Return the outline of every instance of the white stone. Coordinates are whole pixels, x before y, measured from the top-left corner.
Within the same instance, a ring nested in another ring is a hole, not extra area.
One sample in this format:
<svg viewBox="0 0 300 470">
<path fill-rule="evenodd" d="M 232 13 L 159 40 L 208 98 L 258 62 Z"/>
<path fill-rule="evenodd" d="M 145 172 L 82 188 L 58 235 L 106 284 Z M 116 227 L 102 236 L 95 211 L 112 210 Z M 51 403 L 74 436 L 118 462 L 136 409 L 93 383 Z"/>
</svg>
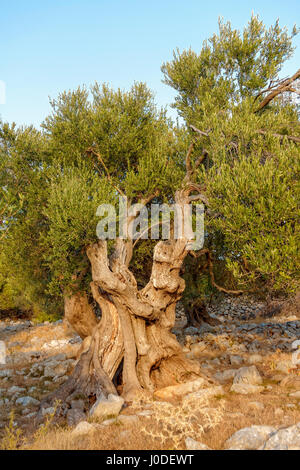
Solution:
<svg viewBox="0 0 300 470">
<path fill-rule="evenodd" d="M 45 367 L 44 374 L 45 377 L 59 377 L 63 376 L 67 373 L 68 369 L 68 364 L 62 363 L 56 363 L 55 365 L 53 364 L 48 365 Z"/>
<path fill-rule="evenodd" d="M 217 395 L 221 395 L 224 394 L 224 390 L 222 386 L 214 386 L 212 387 L 196 391 L 191 393 L 187 395 L 183 398 L 183 402 L 188 401 L 192 399 L 199 399 L 201 402 L 201 399 L 205 400 L 206 399 Z"/>
<path fill-rule="evenodd" d="M 261 355 L 259 354 L 251 354 L 249 357 L 249 362 L 250 364 L 254 364 L 262 362 L 263 359 Z"/>
<path fill-rule="evenodd" d="M 53 407 L 49 407 L 47 408 L 43 408 L 42 410 L 42 414 L 43 416 L 50 415 L 54 414 L 55 410 L 55 408 Z"/>
<path fill-rule="evenodd" d="M 230 355 L 230 361 L 231 365 L 235 365 L 236 366 L 241 365 L 244 361 L 244 360 L 241 356 L 237 355 Z"/>
<path fill-rule="evenodd" d="M 0 378 L 5 378 L 12 377 L 13 374 L 11 370 L 9 369 L 3 369 L 5 370 L 0 370 Z"/>
<path fill-rule="evenodd" d="M 74 436 L 89 434 L 91 432 L 95 430 L 95 426 L 91 424 L 86 421 L 81 421 L 81 422 L 77 424 L 77 425 L 73 430 L 71 434 Z"/>
<path fill-rule="evenodd" d="M 290 397 L 296 398 L 300 399 L 300 390 L 289 394 Z"/>
<path fill-rule="evenodd" d="M 271 426 L 267 426 L 253 425 L 253 426 L 241 429 L 232 435 L 225 443 L 224 448 L 228 450 L 254 450 L 259 448 L 276 430 L 276 428 Z"/>
<path fill-rule="evenodd" d="M 210 448 L 206 445 L 193 439 L 189 437 L 188 436 L 185 440 L 186 448 L 188 450 L 213 450 Z"/>
<path fill-rule="evenodd" d="M 7 394 L 10 395 L 12 395 L 25 392 L 27 390 L 24 388 L 16 386 L 13 386 L 11 387 L 7 390 Z"/>
<path fill-rule="evenodd" d="M 99 397 L 95 404 L 93 406 L 90 411 L 90 416 L 97 418 L 103 419 L 107 416 L 117 416 L 119 413 L 124 403 L 124 399 L 117 395 L 109 394 L 107 399 L 104 397 Z"/>
<path fill-rule="evenodd" d="M 138 416 L 147 417 L 151 417 L 153 414 L 154 413 L 150 410 L 144 410 L 140 412 L 139 411 Z M 163 402 L 157 402 L 157 403 L 161 404 L 159 403 L 165 403 Z M 168 405 L 170 404 L 168 403 L 167 403 Z"/>
<path fill-rule="evenodd" d="M 162 400 L 178 399 L 187 394 L 198 390 L 205 385 L 205 380 L 199 377 L 198 379 L 181 384 L 167 387 L 157 390 L 154 394 L 155 398 Z"/>
<path fill-rule="evenodd" d="M 16 405 L 27 406 L 36 406 L 40 404 L 40 402 L 32 397 L 28 396 L 24 396 L 26 397 L 21 397 L 16 400 Z"/>
<path fill-rule="evenodd" d="M 300 422 L 297 424 L 284 429 L 280 429 L 273 435 L 269 438 L 263 447 L 263 450 L 285 450 L 300 449 Z"/>
<path fill-rule="evenodd" d="M 4 341 L 0 341 L 0 364 L 6 364 L 6 346 Z"/>
<path fill-rule="evenodd" d="M 134 415 L 119 415 L 117 419 L 117 421 L 124 425 L 130 424 L 134 424 L 138 422 L 139 420 L 138 416 Z"/>
<path fill-rule="evenodd" d="M 234 377 L 233 382 L 235 384 L 245 384 L 258 385 L 262 383 L 262 377 L 261 377 L 259 372 L 256 367 L 255 365 L 248 367 L 243 367 L 237 370 L 237 371 Z"/>
</svg>

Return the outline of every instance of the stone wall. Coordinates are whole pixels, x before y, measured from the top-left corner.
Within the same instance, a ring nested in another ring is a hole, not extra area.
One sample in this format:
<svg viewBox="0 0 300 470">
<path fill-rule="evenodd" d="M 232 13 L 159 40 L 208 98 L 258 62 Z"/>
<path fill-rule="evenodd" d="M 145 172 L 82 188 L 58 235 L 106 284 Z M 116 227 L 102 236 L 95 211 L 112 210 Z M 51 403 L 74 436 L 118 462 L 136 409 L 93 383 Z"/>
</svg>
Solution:
<svg viewBox="0 0 300 470">
<path fill-rule="evenodd" d="M 256 318 L 260 313 L 265 306 L 265 303 L 254 299 L 247 296 L 225 296 L 220 298 L 213 301 L 211 305 L 207 305 L 207 309 L 209 314 L 217 315 L 220 320 L 222 316 L 226 319 L 233 319 L 238 318 L 243 321 Z"/>
<path fill-rule="evenodd" d="M 239 319 L 243 321 L 254 319 L 258 316 L 265 306 L 265 302 L 259 301 L 247 296 L 237 296 L 221 295 L 206 304 L 207 311 L 211 316 L 216 317 L 221 321 Z M 177 322 L 183 322 L 185 318 L 185 313 L 184 308 L 181 302 L 179 302 L 176 308 L 176 316 Z"/>
</svg>

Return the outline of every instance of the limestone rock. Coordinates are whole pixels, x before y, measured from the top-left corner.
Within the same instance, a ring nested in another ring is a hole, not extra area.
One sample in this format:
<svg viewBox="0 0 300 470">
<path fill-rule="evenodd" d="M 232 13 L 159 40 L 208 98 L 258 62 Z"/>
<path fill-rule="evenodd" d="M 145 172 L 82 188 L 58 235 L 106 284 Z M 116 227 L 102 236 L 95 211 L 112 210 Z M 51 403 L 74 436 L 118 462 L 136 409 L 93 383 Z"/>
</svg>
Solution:
<svg viewBox="0 0 300 470">
<path fill-rule="evenodd" d="M 0 364 L 6 364 L 6 346 L 4 341 L 0 341 Z"/>
<path fill-rule="evenodd" d="M 22 387 L 14 386 L 10 387 L 7 391 L 7 394 L 10 395 L 12 395 L 22 393 L 26 391 L 26 389 Z"/>
<path fill-rule="evenodd" d="M 243 384 L 260 385 L 262 382 L 262 378 L 259 372 L 256 367 L 255 365 L 248 367 L 243 367 L 237 370 L 237 371 L 234 377 L 233 383 L 236 384 Z"/>
<path fill-rule="evenodd" d="M 47 408 L 42 408 L 42 416 L 51 415 L 55 413 L 55 408 L 53 407 L 49 407 Z"/>
<path fill-rule="evenodd" d="M 243 357 L 242 357 L 238 355 L 230 355 L 230 361 L 231 365 L 236 365 L 236 366 L 240 365 L 244 362 Z"/>
<path fill-rule="evenodd" d="M 59 377 L 63 376 L 67 373 L 68 369 L 68 364 L 64 363 L 53 364 L 51 363 L 45 367 L 44 374 L 45 377 Z"/>
<path fill-rule="evenodd" d="M 118 422 L 124 425 L 131 424 L 136 424 L 139 420 L 138 416 L 134 415 L 119 415 L 117 419 Z"/>
<path fill-rule="evenodd" d="M 90 411 L 90 416 L 101 419 L 105 418 L 107 416 L 117 416 L 119 413 L 124 403 L 124 399 L 117 395 L 109 394 L 107 399 L 104 397 L 99 397 L 95 404 L 93 406 Z"/>
<path fill-rule="evenodd" d="M 16 400 L 16 404 L 18 405 L 25 406 L 37 406 L 41 403 L 40 402 L 32 397 L 28 396 L 24 396 L 26 397 L 21 397 Z"/>
<path fill-rule="evenodd" d="M 261 355 L 259 354 L 252 354 L 249 356 L 249 360 L 250 364 L 254 364 L 262 362 L 263 359 Z"/>
<path fill-rule="evenodd" d="M 213 450 L 210 448 L 206 445 L 193 439 L 189 437 L 188 436 L 185 440 L 186 448 L 188 450 Z"/>
<path fill-rule="evenodd" d="M 228 450 L 253 450 L 257 449 L 270 437 L 272 433 L 276 432 L 276 428 L 271 426 L 267 426 L 253 425 L 253 426 L 241 429 L 232 435 L 225 443 L 224 448 Z"/>
<path fill-rule="evenodd" d="M 211 397 L 224 394 L 224 390 L 222 386 L 216 386 L 204 389 L 193 392 L 187 395 L 183 398 L 183 402 L 192 399 L 196 399 L 200 401 L 201 401 L 202 398 L 204 400 Z"/>
<path fill-rule="evenodd" d="M 269 438 L 263 447 L 263 450 L 300 450 L 300 422 L 297 424 L 284 429 L 280 429 L 273 435 L 269 437 Z"/>
<path fill-rule="evenodd" d="M 71 436 L 76 436 L 88 434 L 91 432 L 92 432 L 95 430 L 95 426 L 94 425 L 89 423 L 86 421 L 81 421 L 73 430 L 71 434 L 73 435 Z"/>
<path fill-rule="evenodd" d="M 2 369 L 4 370 L 0 370 L 0 378 L 5 378 L 12 377 L 13 373 L 12 370 L 8 369 Z"/>
<path fill-rule="evenodd" d="M 161 400 L 166 401 L 183 397 L 183 396 L 196 391 L 202 388 L 206 383 L 204 379 L 198 377 L 198 379 L 181 384 L 167 387 L 157 390 L 154 394 L 154 398 Z"/>
</svg>

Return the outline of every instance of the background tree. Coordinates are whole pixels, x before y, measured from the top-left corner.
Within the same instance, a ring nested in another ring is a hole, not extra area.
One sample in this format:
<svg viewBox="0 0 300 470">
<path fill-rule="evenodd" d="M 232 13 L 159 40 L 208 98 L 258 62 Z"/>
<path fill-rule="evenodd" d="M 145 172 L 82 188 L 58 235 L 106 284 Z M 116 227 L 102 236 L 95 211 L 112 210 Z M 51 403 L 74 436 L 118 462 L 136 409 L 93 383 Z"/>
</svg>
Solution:
<svg viewBox="0 0 300 470">
<path fill-rule="evenodd" d="M 0 123 L 0 154 L 1 204 L 2 208 L 0 248 L 0 284 L 0 310 L 18 310 L 32 312 L 40 319 L 48 319 L 45 315 L 53 313 L 59 314 L 61 300 L 56 296 L 49 295 L 47 290 L 49 279 L 49 271 L 43 263 L 42 258 L 41 246 L 39 242 L 41 233 L 47 226 L 42 210 L 47 198 L 44 169 L 46 165 L 45 140 L 41 133 L 31 127 L 17 129 L 15 125 Z"/>
</svg>

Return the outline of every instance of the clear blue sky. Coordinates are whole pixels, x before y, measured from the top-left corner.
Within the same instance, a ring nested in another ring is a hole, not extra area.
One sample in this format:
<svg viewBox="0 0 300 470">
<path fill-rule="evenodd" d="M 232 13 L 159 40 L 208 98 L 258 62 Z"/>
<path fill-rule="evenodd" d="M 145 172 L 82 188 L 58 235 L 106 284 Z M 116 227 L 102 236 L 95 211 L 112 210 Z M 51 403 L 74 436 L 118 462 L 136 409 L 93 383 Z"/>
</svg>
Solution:
<svg viewBox="0 0 300 470">
<path fill-rule="evenodd" d="M 177 47 L 181 49 L 192 47 L 196 51 L 200 50 L 202 41 L 217 31 L 218 16 L 231 21 L 234 27 L 241 28 L 247 23 L 253 10 L 269 26 L 279 17 L 281 24 L 291 28 L 296 23 L 300 24 L 300 0 L 281 1 L 277 0 L 114 0 L 0 0 L 0 79 L 6 83 L 6 103 L 0 106 L 0 117 L 5 121 L 38 125 L 50 111 L 48 96 L 56 97 L 58 93 L 66 89 L 73 89 L 82 84 L 91 85 L 94 81 L 110 83 L 113 87 L 129 88 L 134 81 L 145 81 L 156 94 L 156 100 L 159 105 L 168 105 L 172 100 L 174 95 L 171 89 L 162 83 L 161 64 L 171 59 L 173 50 Z M 298 48 L 284 70 L 285 75 L 292 73 L 300 66 L 300 38 L 296 37 L 295 43 Z"/>
</svg>

